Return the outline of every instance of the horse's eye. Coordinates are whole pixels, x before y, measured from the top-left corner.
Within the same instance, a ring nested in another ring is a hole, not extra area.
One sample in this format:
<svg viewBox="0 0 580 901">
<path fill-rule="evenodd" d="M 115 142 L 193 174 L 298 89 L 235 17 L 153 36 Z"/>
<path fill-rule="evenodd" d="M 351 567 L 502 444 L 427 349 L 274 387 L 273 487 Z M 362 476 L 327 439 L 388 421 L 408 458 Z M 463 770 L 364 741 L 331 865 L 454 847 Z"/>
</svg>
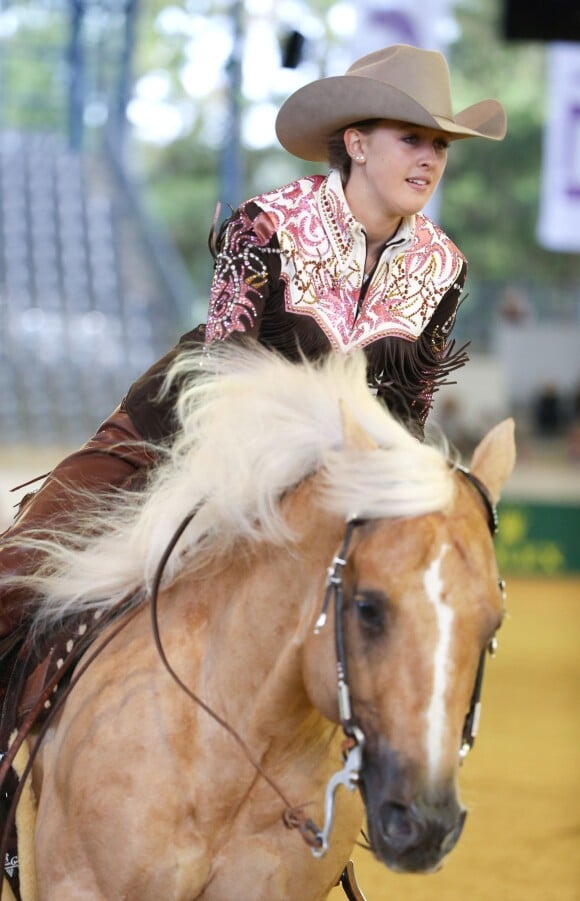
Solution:
<svg viewBox="0 0 580 901">
<path fill-rule="evenodd" d="M 384 604 L 383 599 L 372 594 L 368 593 L 361 593 L 354 596 L 354 601 L 358 617 L 364 628 L 375 633 L 382 631 L 384 624 Z"/>
</svg>

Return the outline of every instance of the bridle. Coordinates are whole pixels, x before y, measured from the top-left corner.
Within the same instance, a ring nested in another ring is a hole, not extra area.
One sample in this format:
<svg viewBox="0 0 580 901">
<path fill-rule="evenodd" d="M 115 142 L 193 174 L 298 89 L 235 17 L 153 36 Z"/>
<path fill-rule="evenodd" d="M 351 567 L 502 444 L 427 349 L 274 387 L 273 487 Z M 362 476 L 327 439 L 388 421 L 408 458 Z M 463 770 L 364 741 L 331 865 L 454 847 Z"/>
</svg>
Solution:
<svg viewBox="0 0 580 901">
<path fill-rule="evenodd" d="M 328 571 L 326 590 L 321 612 L 314 629 L 317 635 L 325 624 L 329 606 L 334 600 L 334 635 L 335 641 L 338 703 L 340 722 L 347 739 L 348 752 L 345 757 L 343 768 L 330 779 L 327 785 L 325 799 L 325 822 L 322 830 L 318 830 L 315 844 L 310 848 L 315 857 L 322 857 L 327 851 L 334 813 L 334 795 L 339 785 L 343 785 L 347 790 L 352 791 L 357 787 L 362 767 L 365 737 L 353 714 L 348 677 L 343 620 L 344 602 L 343 570 L 346 565 L 349 547 L 355 530 L 369 521 L 356 515 L 348 518 L 344 539 L 339 551 L 334 557 Z M 487 653 L 494 657 L 497 647 L 495 634 L 480 654 L 473 691 L 464 724 L 459 752 L 460 764 L 464 761 L 475 743 L 481 714 L 481 697 Z M 490 532 L 493 538 L 497 534 L 499 522 L 496 506 L 486 486 L 466 467 L 456 465 L 455 469 L 466 478 L 478 493 L 483 503 Z M 501 578 L 498 584 L 505 606 L 505 583 Z"/>
<path fill-rule="evenodd" d="M 465 759 L 473 746 L 477 735 L 481 713 L 481 697 L 486 658 L 488 653 L 493 658 L 497 651 L 497 638 L 495 634 L 481 653 L 471 700 L 464 726 L 461 748 L 459 754 L 461 764 Z M 468 468 L 459 465 L 455 468 L 474 486 L 483 502 L 486 511 L 488 526 L 493 539 L 497 536 L 499 525 L 499 520 L 497 508 L 487 488 Z M 502 602 L 505 609 L 506 602 L 506 582 L 500 578 L 497 583 L 502 596 Z"/>
</svg>

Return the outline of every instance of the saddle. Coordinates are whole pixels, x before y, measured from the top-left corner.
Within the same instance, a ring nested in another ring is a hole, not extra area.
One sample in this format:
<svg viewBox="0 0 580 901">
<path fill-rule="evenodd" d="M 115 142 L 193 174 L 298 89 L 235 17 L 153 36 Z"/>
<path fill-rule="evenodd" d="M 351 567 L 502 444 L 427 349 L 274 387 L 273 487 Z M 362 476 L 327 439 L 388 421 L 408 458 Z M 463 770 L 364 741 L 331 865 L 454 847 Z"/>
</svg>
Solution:
<svg viewBox="0 0 580 901">
<path fill-rule="evenodd" d="M 35 649 L 27 636 L 24 624 L 0 646 L 1 702 L 0 725 L 0 763 L 3 773 L 0 783 L 0 834 L 4 875 L 17 901 L 21 900 L 20 887 L 18 845 L 15 821 L 15 808 L 20 785 L 20 780 L 14 767 L 8 757 L 12 736 L 18 737 L 18 731 L 43 691 L 51 665 L 53 654 L 52 648 L 41 661 L 40 649 Z"/>
<path fill-rule="evenodd" d="M 73 672 L 81 657 L 106 626 L 120 617 L 127 608 L 129 601 L 125 600 L 101 617 L 93 614 L 72 617 L 54 629 L 32 634 L 26 622 L 0 643 L 0 857 L 3 862 L 3 874 L 11 889 L 16 901 L 21 901 L 18 842 L 15 820 L 15 812 L 22 789 L 43 734 L 43 729 L 50 721 L 51 716 L 65 700 L 73 678 Z M 20 776 L 12 764 L 19 748 L 32 733 L 38 740 L 32 751 L 29 764 Z"/>
</svg>

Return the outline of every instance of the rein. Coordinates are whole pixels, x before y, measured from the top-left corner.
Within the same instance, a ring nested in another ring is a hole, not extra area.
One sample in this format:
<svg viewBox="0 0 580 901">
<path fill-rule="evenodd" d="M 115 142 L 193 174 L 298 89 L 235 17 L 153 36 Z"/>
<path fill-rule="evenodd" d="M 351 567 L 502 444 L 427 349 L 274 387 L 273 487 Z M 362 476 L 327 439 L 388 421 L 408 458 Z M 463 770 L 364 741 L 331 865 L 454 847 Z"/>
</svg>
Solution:
<svg viewBox="0 0 580 901">
<path fill-rule="evenodd" d="M 278 785 L 255 758 L 247 744 L 236 730 L 185 684 L 173 668 L 164 649 L 159 629 L 158 608 L 159 589 L 166 565 L 181 536 L 195 516 L 199 509 L 199 505 L 185 517 L 171 538 L 158 565 L 152 585 L 150 600 L 151 621 L 154 640 L 160 658 L 167 672 L 185 694 L 189 697 L 232 736 L 243 752 L 249 762 L 284 803 L 283 823 L 289 828 L 297 828 L 304 841 L 310 846 L 313 856 L 322 857 L 328 849 L 328 834 L 333 817 L 333 796 L 338 784 L 344 784 L 350 791 L 355 789 L 362 762 L 362 750 L 365 738 L 352 719 L 346 673 L 346 663 L 342 625 L 336 633 L 337 673 L 339 685 L 339 700 L 343 729 L 352 740 L 353 744 L 342 771 L 331 778 L 327 790 L 325 806 L 325 822 L 329 824 L 322 832 L 311 819 L 305 816 L 302 809 L 304 805 L 293 806 Z M 336 566 L 345 564 L 345 557 L 353 530 L 357 522 L 352 520 L 347 529 L 341 554 L 335 561 L 335 567 L 329 579 L 324 605 L 328 607 L 332 583 L 340 587 L 340 601 L 338 605 L 341 615 L 343 598 L 342 579 L 337 577 Z M 349 901 L 365 901 L 356 879 L 352 862 L 348 862 L 337 883 L 341 885 Z"/>
<path fill-rule="evenodd" d="M 158 614 L 158 602 L 160 585 L 166 565 L 180 538 L 197 513 L 201 505 L 199 505 L 183 519 L 170 540 L 158 565 L 152 585 L 150 597 L 150 607 L 153 637 L 160 658 L 167 672 L 184 693 L 200 707 L 232 737 L 242 750 L 248 761 L 270 786 L 286 806 L 283 816 L 284 824 L 289 828 L 297 828 L 307 844 L 312 847 L 318 843 L 319 830 L 310 818 L 305 817 L 302 811 L 303 805 L 296 806 L 292 805 L 282 790 L 255 758 L 247 744 L 236 730 L 218 714 L 198 695 L 184 683 L 171 664 L 164 649 L 160 633 Z"/>
</svg>

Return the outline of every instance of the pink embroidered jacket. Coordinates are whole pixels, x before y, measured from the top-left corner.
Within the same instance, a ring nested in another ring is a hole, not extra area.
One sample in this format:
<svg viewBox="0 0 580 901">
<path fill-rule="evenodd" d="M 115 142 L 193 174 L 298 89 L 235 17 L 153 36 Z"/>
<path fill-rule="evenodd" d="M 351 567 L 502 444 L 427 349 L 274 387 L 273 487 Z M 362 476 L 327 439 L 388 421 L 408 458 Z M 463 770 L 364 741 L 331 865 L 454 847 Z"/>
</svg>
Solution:
<svg viewBox="0 0 580 901">
<path fill-rule="evenodd" d="M 394 412 L 422 428 L 430 408 L 434 391 L 445 382 L 447 375 L 467 361 L 464 348 L 457 351 L 449 340 L 466 274 L 466 259 L 441 229 L 421 213 L 404 221 L 395 236 L 386 244 L 370 277 L 365 281 L 366 236 L 362 225 L 354 218 L 346 202 L 338 172 L 325 176 L 309 176 L 244 203 L 222 227 L 215 243 L 215 267 L 204 339 L 206 343 L 239 338 L 253 338 L 295 360 L 301 352 L 311 359 L 328 352 L 346 352 L 363 347 L 369 362 L 369 383 Z M 124 403 L 143 434 L 153 439 L 163 436 L 169 428 L 170 415 L 167 409 L 152 410 L 149 402 L 154 393 L 148 378 L 161 374 L 179 348 L 202 339 L 200 328 L 183 336 L 177 348 L 133 386 Z"/>
</svg>

